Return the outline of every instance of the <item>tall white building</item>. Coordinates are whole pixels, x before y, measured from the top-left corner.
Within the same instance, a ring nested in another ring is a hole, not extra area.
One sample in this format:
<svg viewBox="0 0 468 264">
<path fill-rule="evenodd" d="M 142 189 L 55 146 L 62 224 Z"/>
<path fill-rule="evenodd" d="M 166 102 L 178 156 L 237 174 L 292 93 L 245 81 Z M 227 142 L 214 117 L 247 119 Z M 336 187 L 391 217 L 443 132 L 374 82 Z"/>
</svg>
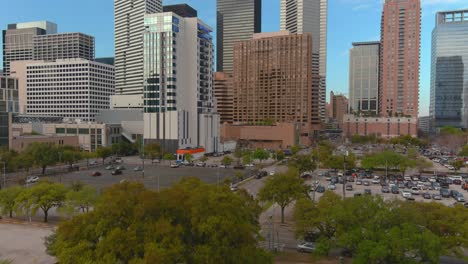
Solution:
<svg viewBox="0 0 468 264">
<path fill-rule="evenodd" d="M 160 143 L 165 151 L 174 152 L 178 149 L 193 147 L 202 147 L 209 153 L 217 151 L 219 139 L 219 116 L 214 111 L 212 85 L 214 48 L 212 43 L 211 28 L 202 21 L 195 17 L 183 17 L 171 12 L 154 14 L 145 15 L 144 51 L 144 136 L 145 142 L 155 141 Z"/>
<path fill-rule="evenodd" d="M 115 64 L 116 94 L 142 94 L 143 90 L 143 46 L 144 14 L 162 12 L 162 0 L 114 0 L 114 17 L 115 51 Z"/>
<path fill-rule="evenodd" d="M 26 106 L 26 114 L 49 116 L 57 116 L 74 120 L 78 120 L 86 122 L 91 122 L 95 120 L 95 116 L 103 109 L 108 109 L 110 104 L 110 96 L 115 92 L 114 79 L 114 67 L 110 65 L 82 59 L 64 59 L 53 62 L 33 61 L 26 64 L 26 89 L 27 93 Z"/>
<path fill-rule="evenodd" d="M 327 49 L 327 0 L 281 0 L 280 29 L 290 31 L 290 33 L 295 33 L 299 34 L 308 33 L 312 34 L 313 66 L 313 74 L 319 76 L 318 83 L 314 81 L 314 86 L 318 85 L 320 100 L 320 115 L 323 122 L 325 119 L 326 90 L 326 71 Z"/>
</svg>

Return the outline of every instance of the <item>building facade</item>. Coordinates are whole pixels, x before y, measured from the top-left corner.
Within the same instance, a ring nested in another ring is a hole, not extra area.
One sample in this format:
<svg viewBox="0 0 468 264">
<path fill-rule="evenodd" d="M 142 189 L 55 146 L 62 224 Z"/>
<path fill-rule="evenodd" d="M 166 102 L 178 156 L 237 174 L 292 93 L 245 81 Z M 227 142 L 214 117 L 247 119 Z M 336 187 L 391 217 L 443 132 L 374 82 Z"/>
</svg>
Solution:
<svg viewBox="0 0 468 264">
<path fill-rule="evenodd" d="M 0 146 L 8 148 L 11 144 L 10 139 L 11 131 L 12 113 L 18 113 L 19 106 L 18 105 L 18 79 L 6 76 L 0 76 Z"/>
<path fill-rule="evenodd" d="M 34 48 L 33 55 L 33 60 L 53 61 L 59 59 L 67 59 L 80 58 L 88 60 L 95 60 L 95 42 L 94 37 L 81 33 L 61 33 L 59 34 L 37 35 L 33 37 L 33 44 Z"/>
<path fill-rule="evenodd" d="M 326 72 L 327 50 L 327 30 L 328 0 L 281 0 L 280 8 L 281 12 L 280 17 L 280 30 L 287 30 L 291 33 L 295 33 L 299 34 L 308 33 L 312 34 L 312 44 L 313 54 L 312 63 L 313 65 L 312 70 L 314 75 L 319 75 L 318 79 L 314 80 L 314 86 L 318 87 L 319 91 L 319 101 L 320 117 L 323 122 L 326 115 L 325 111 L 326 99 Z"/>
<path fill-rule="evenodd" d="M 213 61 L 214 53 L 211 34 L 212 29 L 202 21 L 193 17 L 183 17 L 171 12 L 151 14 L 145 16 L 144 53 L 144 136 L 145 142 L 155 141 L 160 143 L 165 150 L 175 153 L 177 149 L 192 147 L 204 147 L 208 154 L 217 151 L 219 139 L 219 117 L 215 112 L 213 100 Z"/>
<path fill-rule="evenodd" d="M 37 61 L 26 64 L 26 88 L 27 92 L 26 109 L 26 113 L 36 115 L 42 115 L 59 116 L 72 120 L 80 120 L 86 122 L 94 121 L 94 117 L 100 110 L 109 108 L 110 104 L 110 96 L 115 92 L 114 79 L 114 66 L 81 59 L 69 59 L 67 60 L 58 60 L 54 62 Z"/>
<path fill-rule="evenodd" d="M 3 70 L 6 76 L 10 74 L 10 63 L 13 61 L 33 60 L 34 42 L 33 40 L 35 36 L 57 33 L 57 25 L 47 21 L 38 21 L 36 22 L 31 22 L 11 24 L 8 25 L 7 29 L 2 31 L 3 55 Z"/>
<path fill-rule="evenodd" d="M 414 137 L 417 137 L 418 133 L 418 119 L 410 117 L 360 117 L 353 115 L 345 115 L 343 119 L 343 135 L 348 138 L 352 137 L 354 135 L 358 135 L 365 136 L 374 135 L 378 137 L 389 138 L 397 137 L 407 135 Z"/>
<path fill-rule="evenodd" d="M 384 116 L 394 116 L 398 114 L 418 118 L 419 95 L 420 44 L 421 28 L 421 7 L 420 0 L 385 0 L 383 10 L 381 28 L 381 53 L 380 92 L 380 113 Z"/>
<path fill-rule="evenodd" d="M 114 33 L 115 55 L 115 67 L 116 89 L 117 94 L 143 94 L 143 59 L 143 33 L 145 29 L 144 18 L 145 14 L 161 12 L 163 8 L 162 5 L 162 0 L 114 0 Z"/>
<path fill-rule="evenodd" d="M 348 100 L 345 95 L 339 94 L 335 95 L 333 91 L 331 91 L 330 94 L 330 117 L 337 123 L 337 127 L 341 129 L 343 121 L 344 116 L 348 113 Z"/>
<path fill-rule="evenodd" d="M 234 98 L 233 124 L 252 125 L 279 122 L 290 122 L 299 124 L 301 136 L 301 144 L 308 145 L 315 129 L 314 125 L 317 120 L 320 125 L 320 120 L 318 108 L 318 102 L 313 100 L 313 93 L 318 99 L 318 91 L 313 91 L 312 82 L 312 66 L 310 62 L 312 58 L 312 39 L 310 34 L 290 34 L 286 31 L 280 32 L 255 34 L 252 40 L 237 42 L 234 49 L 234 72 L 233 76 Z"/>
<path fill-rule="evenodd" d="M 379 112 L 379 82 L 380 60 L 380 42 L 360 42 L 358 43 L 353 43 L 353 47 L 350 49 L 349 84 L 349 112 L 359 115 L 360 114 L 377 116 Z"/>
<path fill-rule="evenodd" d="M 233 123 L 233 97 L 234 93 L 232 83 L 232 79 L 229 75 L 222 72 L 214 72 L 214 79 L 213 92 L 215 100 L 216 110 L 220 117 L 221 124 L 226 123 Z"/>
<path fill-rule="evenodd" d="M 217 58 L 216 67 L 217 71 L 232 74 L 233 68 L 234 45 L 237 42 L 251 39 L 254 33 L 258 33 L 261 32 L 261 0 L 217 0 Z"/>
<path fill-rule="evenodd" d="M 436 15 L 436 25 L 432 33 L 431 79 L 430 115 L 434 122 L 435 127 L 452 126 L 463 128 L 468 128 L 468 67 L 464 67 L 468 64 L 468 10 L 459 10 L 455 11 L 439 12 Z"/>
</svg>

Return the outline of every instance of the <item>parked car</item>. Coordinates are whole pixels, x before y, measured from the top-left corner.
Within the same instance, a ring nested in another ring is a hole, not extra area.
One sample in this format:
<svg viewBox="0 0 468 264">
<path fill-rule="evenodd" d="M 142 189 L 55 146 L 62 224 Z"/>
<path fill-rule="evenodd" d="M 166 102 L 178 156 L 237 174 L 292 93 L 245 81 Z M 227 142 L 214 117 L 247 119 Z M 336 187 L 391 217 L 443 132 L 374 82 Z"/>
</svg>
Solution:
<svg viewBox="0 0 468 264">
<path fill-rule="evenodd" d="M 103 175 L 99 172 L 97 171 L 94 172 L 90 175 L 94 177 L 95 177 Z"/>
<path fill-rule="evenodd" d="M 387 186 L 383 186 L 381 190 L 382 193 L 390 193 L 390 191 L 388 187 Z"/>
<path fill-rule="evenodd" d="M 245 166 L 241 165 L 237 165 L 233 167 L 234 169 L 239 170 L 244 170 L 245 168 Z"/>
<path fill-rule="evenodd" d="M 405 184 L 403 182 L 399 182 L 398 184 L 398 188 L 401 189 L 405 189 Z"/>
<path fill-rule="evenodd" d="M 117 170 L 125 170 L 126 168 L 124 166 L 120 165 L 121 166 L 117 166 L 116 169 Z"/>
<path fill-rule="evenodd" d="M 373 194 L 372 193 L 371 189 L 364 189 L 364 194 L 369 195 Z"/>
<path fill-rule="evenodd" d="M 451 182 L 456 185 L 461 185 L 462 181 L 458 179 L 455 179 Z"/>
<path fill-rule="evenodd" d="M 315 252 L 315 244 L 311 242 L 304 242 L 297 245 L 297 249 L 299 252 L 303 252 L 312 253 L 314 250 Z"/>
<path fill-rule="evenodd" d="M 357 181 L 356 179 L 356 185 L 362 185 L 362 180 L 358 179 Z"/>
<path fill-rule="evenodd" d="M 204 162 L 199 162 L 195 165 L 198 167 L 206 167 L 206 163 Z"/>
<path fill-rule="evenodd" d="M 230 190 L 234 192 L 236 192 L 238 189 L 237 185 L 235 185 L 231 184 L 230 186 Z"/>
<path fill-rule="evenodd" d="M 464 196 L 460 193 L 457 193 L 459 194 L 455 196 L 454 199 L 458 202 L 465 202 Z"/>
<path fill-rule="evenodd" d="M 444 188 L 439 190 L 441 196 L 445 198 L 451 197 L 450 196 L 450 191 L 447 189 Z"/>
<path fill-rule="evenodd" d="M 264 171 L 259 171 L 255 176 L 256 179 L 262 179 L 260 178 L 264 177 L 268 176 L 268 172 Z"/>
<path fill-rule="evenodd" d="M 441 195 L 437 194 L 432 194 L 432 199 L 435 200 L 441 200 L 442 199 Z"/>
<path fill-rule="evenodd" d="M 318 187 L 317 185 L 316 191 L 319 193 L 324 193 L 325 191 L 325 187 L 320 185 Z"/>
<path fill-rule="evenodd" d="M 380 180 L 379 179 L 375 179 L 375 177 L 372 181 L 373 184 L 379 184 L 380 182 Z"/>
<path fill-rule="evenodd" d="M 391 188 L 391 193 L 394 194 L 399 194 L 399 188 L 396 186 L 395 186 Z"/>
<path fill-rule="evenodd" d="M 419 195 L 420 193 L 420 192 L 419 188 L 415 187 L 414 187 L 412 188 L 411 189 L 411 194 L 414 195 Z"/>
<path fill-rule="evenodd" d="M 336 190 L 336 185 L 335 184 L 332 184 L 328 185 L 328 190 Z"/>
<path fill-rule="evenodd" d="M 90 161 L 88 164 L 89 166 L 93 166 L 97 165 L 97 162 L 93 160 L 94 161 Z"/>
<path fill-rule="evenodd" d="M 181 166 L 179 164 L 175 163 L 171 163 L 170 167 L 173 168 L 178 168 Z"/>
<path fill-rule="evenodd" d="M 402 190 L 401 195 L 402 193 L 402 197 L 408 199 L 406 198 L 412 197 L 412 196 L 411 192 L 410 192 L 406 190 Z"/>
<path fill-rule="evenodd" d="M 424 199 L 431 199 L 431 195 L 430 194 L 426 192 L 427 193 L 423 193 L 423 195 L 422 195 Z"/>
<path fill-rule="evenodd" d="M 366 186 L 370 186 L 370 182 L 368 181 L 363 181 L 363 185 Z"/>
<path fill-rule="evenodd" d="M 255 166 L 252 164 L 246 164 L 245 167 L 250 168 Z"/>
<path fill-rule="evenodd" d="M 114 170 L 110 173 L 113 175 L 121 175 L 122 173 L 122 171 L 120 170 L 116 170 L 118 169 Z"/>
<path fill-rule="evenodd" d="M 346 190 L 348 191 L 352 191 L 353 190 L 353 186 L 351 184 L 347 184 L 346 186 Z"/>
<path fill-rule="evenodd" d="M 114 166 L 110 165 L 105 168 L 107 170 L 113 170 L 116 168 Z"/>
<path fill-rule="evenodd" d="M 133 170 L 137 172 L 142 171 L 143 171 L 143 167 L 139 166 L 138 166 L 133 169 Z"/>
<path fill-rule="evenodd" d="M 26 181 L 27 184 L 34 183 L 38 182 L 39 181 L 39 177 L 37 176 L 31 176 L 27 178 Z"/>
</svg>

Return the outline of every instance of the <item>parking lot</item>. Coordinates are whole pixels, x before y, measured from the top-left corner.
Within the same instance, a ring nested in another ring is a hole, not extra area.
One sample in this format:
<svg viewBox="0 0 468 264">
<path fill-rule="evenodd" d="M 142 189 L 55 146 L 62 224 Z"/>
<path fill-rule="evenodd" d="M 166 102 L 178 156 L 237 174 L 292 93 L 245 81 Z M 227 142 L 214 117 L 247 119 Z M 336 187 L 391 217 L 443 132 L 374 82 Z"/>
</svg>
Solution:
<svg viewBox="0 0 468 264">
<path fill-rule="evenodd" d="M 386 193 L 382 193 L 382 186 L 378 183 L 372 183 L 372 179 L 363 179 L 363 181 L 368 181 L 370 186 L 358 185 L 357 186 L 356 181 L 352 182 L 347 182 L 346 185 L 352 185 L 353 189 L 352 191 L 345 191 L 346 197 L 351 197 L 357 193 L 364 194 L 364 189 L 370 189 L 372 194 L 374 195 L 376 194 L 381 196 L 385 200 L 397 199 L 406 200 L 401 195 L 402 190 L 411 191 L 407 188 L 399 190 L 399 194 Z M 443 198 L 440 200 L 424 199 L 422 194 L 426 192 L 430 194 L 439 194 L 439 190 L 420 190 L 418 195 L 412 195 L 415 201 L 426 202 L 436 201 L 448 206 L 452 205 L 457 202 L 451 197 L 447 198 Z M 314 179 L 308 179 L 306 182 L 307 184 L 312 186 L 313 182 L 317 180 L 322 187 L 323 185 L 327 191 L 331 181 L 327 181 L 325 177 L 317 177 Z M 451 184 L 449 190 L 455 190 L 459 192 L 465 196 L 465 199 L 468 198 L 468 192 L 462 189 L 460 185 Z M 343 184 L 336 183 L 334 192 L 339 195 L 343 195 Z M 315 191 L 315 197 L 317 201 L 323 194 Z"/>
<path fill-rule="evenodd" d="M 155 190 L 159 188 L 161 189 L 169 187 L 179 182 L 184 178 L 189 177 L 195 177 L 201 179 L 203 182 L 212 184 L 223 183 L 226 178 L 235 179 L 236 171 L 233 169 L 218 168 L 198 167 L 186 167 L 182 166 L 178 168 L 172 168 L 167 164 L 151 164 L 150 160 L 144 167 L 144 171 L 134 171 L 134 167 L 142 166 L 141 162 L 136 163 L 129 160 L 119 164 L 115 164 L 114 167 L 121 165 L 125 168 L 120 175 L 112 175 L 110 170 L 106 170 L 107 164 L 105 166 L 101 165 L 85 170 L 78 171 L 60 174 L 53 176 L 47 177 L 47 179 L 69 185 L 77 181 L 94 187 L 98 189 L 104 188 L 123 181 L 134 181 L 144 183 L 146 187 Z M 240 171 L 247 177 L 250 173 L 249 169 Z M 95 172 L 99 172 L 102 176 L 90 176 Z"/>
</svg>

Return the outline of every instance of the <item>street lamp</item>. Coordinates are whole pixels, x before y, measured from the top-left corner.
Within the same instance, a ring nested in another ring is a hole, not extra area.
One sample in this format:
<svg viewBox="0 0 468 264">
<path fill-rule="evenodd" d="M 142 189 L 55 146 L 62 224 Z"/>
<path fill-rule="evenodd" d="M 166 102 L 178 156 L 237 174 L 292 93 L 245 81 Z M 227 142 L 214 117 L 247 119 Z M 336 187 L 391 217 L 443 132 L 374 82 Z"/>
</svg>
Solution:
<svg viewBox="0 0 468 264">
<path fill-rule="evenodd" d="M 346 151 L 343 157 L 344 157 L 344 161 L 343 165 L 344 169 L 343 174 L 343 184 L 342 188 L 343 194 L 343 200 L 344 200 L 346 196 L 345 192 L 346 178 L 346 157 L 347 157 L 349 153 L 350 152 Z"/>
</svg>

